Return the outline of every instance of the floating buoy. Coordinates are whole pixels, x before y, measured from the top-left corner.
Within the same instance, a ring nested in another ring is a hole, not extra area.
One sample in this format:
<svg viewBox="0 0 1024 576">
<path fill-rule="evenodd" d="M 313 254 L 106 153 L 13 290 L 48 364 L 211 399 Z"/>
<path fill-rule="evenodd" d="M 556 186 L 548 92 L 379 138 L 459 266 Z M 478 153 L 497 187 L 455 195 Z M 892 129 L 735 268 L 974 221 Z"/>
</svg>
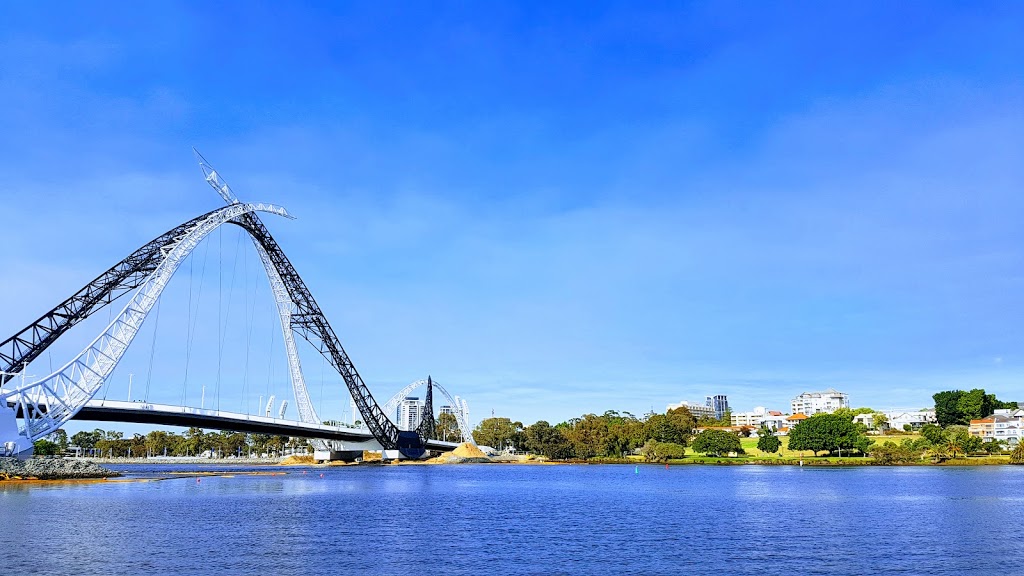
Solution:
<svg viewBox="0 0 1024 576">
<path fill-rule="evenodd" d="M 636 466 L 635 467 L 635 474 L 638 474 L 639 473 L 638 469 L 638 465 Z"/>
<path fill-rule="evenodd" d="M 324 478 L 324 474 L 322 472 L 320 475 L 320 478 Z"/>
<path fill-rule="evenodd" d="M 200 483 L 201 483 L 201 478 L 197 477 L 196 480 L 197 484 Z"/>
<path fill-rule="evenodd" d="M 667 462 L 665 465 L 665 469 L 667 470 L 669 469 L 669 465 Z"/>
</svg>

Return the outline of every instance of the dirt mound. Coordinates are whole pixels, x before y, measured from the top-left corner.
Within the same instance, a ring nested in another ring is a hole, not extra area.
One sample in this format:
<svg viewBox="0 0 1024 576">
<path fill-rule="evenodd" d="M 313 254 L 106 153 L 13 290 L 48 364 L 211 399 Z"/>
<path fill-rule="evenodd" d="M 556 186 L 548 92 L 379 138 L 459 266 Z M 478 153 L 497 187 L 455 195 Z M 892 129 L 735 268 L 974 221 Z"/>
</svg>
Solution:
<svg viewBox="0 0 1024 576">
<path fill-rule="evenodd" d="M 475 463 L 486 463 L 493 462 L 479 448 L 469 443 L 463 443 L 450 452 L 443 453 L 437 457 L 424 461 L 429 464 L 452 464 Z"/>
<path fill-rule="evenodd" d="M 487 458 L 487 455 L 476 446 L 467 442 L 461 444 L 450 453 L 461 458 Z"/>
<path fill-rule="evenodd" d="M 283 459 L 279 464 L 283 466 L 304 465 L 308 465 L 316 463 L 312 456 L 308 455 L 292 455 Z"/>
</svg>

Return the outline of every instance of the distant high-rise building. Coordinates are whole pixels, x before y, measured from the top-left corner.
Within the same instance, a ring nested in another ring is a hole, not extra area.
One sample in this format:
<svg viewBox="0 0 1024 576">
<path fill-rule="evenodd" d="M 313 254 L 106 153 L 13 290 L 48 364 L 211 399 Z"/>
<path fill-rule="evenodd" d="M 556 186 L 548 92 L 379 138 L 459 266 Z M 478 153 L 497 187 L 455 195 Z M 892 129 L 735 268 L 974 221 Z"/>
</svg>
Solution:
<svg viewBox="0 0 1024 576">
<path fill-rule="evenodd" d="M 840 408 L 849 408 L 850 406 L 847 394 L 830 388 L 821 392 L 806 392 L 794 398 L 791 402 L 791 409 L 793 414 L 801 413 L 806 415 L 810 415 L 818 413 L 831 413 Z"/>
<path fill-rule="evenodd" d="M 705 405 L 713 411 L 715 418 L 720 420 L 724 418 L 726 413 L 730 411 L 726 395 L 716 395 L 714 396 L 707 396 L 706 399 Z"/>
<path fill-rule="evenodd" d="M 450 414 L 454 415 L 455 411 L 453 407 L 449 405 L 442 405 L 439 410 L 439 414 Z"/>
<path fill-rule="evenodd" d="M 423 416 L 422 412 L 423 406 L 418 397 L 406 397 L 399 406 L 398 411 L 398 420 L 399 428 L 406 431 L 415 430 Z"/>
</svg>

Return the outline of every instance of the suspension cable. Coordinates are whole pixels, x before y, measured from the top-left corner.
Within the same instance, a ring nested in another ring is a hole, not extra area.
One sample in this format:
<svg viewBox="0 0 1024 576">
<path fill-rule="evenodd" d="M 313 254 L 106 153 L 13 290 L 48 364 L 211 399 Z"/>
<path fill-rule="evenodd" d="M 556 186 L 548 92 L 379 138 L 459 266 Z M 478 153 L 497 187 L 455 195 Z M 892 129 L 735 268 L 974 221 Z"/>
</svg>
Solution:
<svg viewBox="0 0 1024 576">
<path fill-rule="evenodd" d="M 216 388 L 216 409 L 220 411 L 220 396 L 222 377 L 222 372 L 221 368 L 226 338 L 227 330 L 233 299 L 233 291 L 237 269 L 237 263 L 242 234 L 241 229 L 236 236 L 236 244 L 234 254 L 232 261 L 233 265 L 229 289 L 227 306 L 224 314 L 223 329 L 221 329 L 220 319 L 218 318 L 219 345 L 218 350 L 218 370 Z M 220 308 L 220 299 L 218 305 Z"/>
<path fill-rule="evenodd" d="M 157 302 L 154 321 L 153 338 L 152 336 L 150 355 L 148 366 L 147 377 L 144 397 L 143 400 L 147 403 L 151 387 L 152 375 L 155 356 L 158 327 L 159 323 L 162 298 L 158 298 Z"/>
<path fill-rule="evenodd" d="M 189 324 L 186 345 L 186 355 L 182 399 L 182 406 L 186 405 L 186 397 L 191 351 L 196 329 L 198 323 L 199 311 L 205 278 L 205 273 L 209 250 L 209 241 L 204 241 L 205 246 L 203 264 L 201 270 L 200 282 L 196 298 L 196 310 L 194 315 L 192 314 L 191 299 L 191 277 L 190 281 Z"/>
</svg>

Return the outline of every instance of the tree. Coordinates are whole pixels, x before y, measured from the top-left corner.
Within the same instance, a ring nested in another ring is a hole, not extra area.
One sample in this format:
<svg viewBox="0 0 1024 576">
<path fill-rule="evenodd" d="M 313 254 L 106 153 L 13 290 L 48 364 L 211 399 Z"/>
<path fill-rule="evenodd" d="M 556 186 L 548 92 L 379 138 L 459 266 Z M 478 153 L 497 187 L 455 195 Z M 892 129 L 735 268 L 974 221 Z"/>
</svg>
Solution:
<svg viewBox="0 0 1024 576">
<path fill-rule="evenodd" d="M 207 442 L 206 437 L 202 429 L 195 427 L 190 427 L 185 433 L 183 437 L 183 442 L 186 453 L 193 456 L 198 455 L 207 448 L 206 444 Z"/>
<path fill-rule="evenodd" d="M 713 456 L 719 456 L 731 453 L 744 454 L 739 437 L 735 434 L 724 430 L 713 429 L 709 429 L 702 432 L 695 437 L 692 444 L 694 451 Z"/>
<path fill-rule="evenodd" d="M 48 439 L 56 444 L 59 449 L 59 453 L 63 453 L 67 450 L 69 443 L 67 432 L 62 429 L 57 429 L 57 430 L 48 435 Z"/>
<path fill-rule="evenodd" d="M 41 438 L 33 443 L 33 451 L 35 455 L 42 456 L 53 456 L 60 455 L 62 452 L 58 444 L 45 438 Z"/>
<path fill-rule="evenodd" d="M 794 450 L 809 450 L 815 453 L 822 451 L 833 452 L 844 449 L 848 450 L 863 448 L 867 446 L 860 440 L 863 436 L 849 417 L 839 414 L 832 414 L 820 413 L 809 417 L 793 427 L 789 435 L 789 449 Z"/>
<path fill-rule="evenodd" d="M 883 444 L 875 447 L 871 449 L 870 454 L 879 464 L 887 465 L 914 462 L 920 455 L 911 447 L 905 444 L 898 445 L 888 441 Z"/>
<path fill-rule="evenodd" d="M 658 442 L 654 440 L 648 440 L 640 450 L 641 454 L 647 461 L 658 462 L 664 462 L 670 459 L 679 459 L 684 457 L 685 453 L 685 447 L 679 444 Z"/>
<path fill-rule="evenodd" d="M 573 419 L 569 428 L 565 431 L 565 435 L 572 447 L 573 451 L 577 457 L 586 459 L 597 456 L 608 456 L 608 447 L 610 436 L 607 422 L 602 418 L 592 414 L 586 414 L 581 418 Z"/>
<path fill-rule="evenodd" d="M 979 419 L 993 414 L 996 409 L 1007 408 L 1014 409 L 1018 407 L 1015 402 L 1000 402 L 994 394 L 987 394 L 984 389 L 973 389 L 969 391 L 955 390 L 939 392 L 933 395 L 938 424 L 943 427 L 951 425 L 967 425 L 973 419 Z"/>
<path fill-rule="evenodd" d="M 78 447 L 84 452 L 94 449 L 96 441 L 91 432 L 81 431 L 71 436 L 71 442 Z"/>
<path fill-rule="evenodd" d="M 667 414 L 655 414 L 649 417 L 644 424 L 645 439 L 653 439 L 659 442 L 675 443 L 686 446 L 692 436 L 696 422 L 689 410 L 685 408 L 669 410 Z"/>
<path fill-rule="evenodd" d="M 936 418 L 939 426 L 943 427 L 955 424 L 964 424 L 963 414 L 960 412 L 959 401 L 964 392 L 960 390 L 941 391 L 932 396 L 935 403 Z"/>
<path fill-rule="evenodd" d="M 1014 449 L 1011 453 L 1010 458 L 1010 464 L 1024 465 L 1024 442 L 1018 442 L 1017 446 Z"/>
<path fill-rule="evenodd" d="M 522 424 L 518 422 L 512 422 L 509 418 L 495 417 L 482 420 L 477 426 L 472 433 L 473 437 L 477 444 L 488 446 L 501 450 L 507 448 L 522 428 Z"/>
<path fill-rule="evenodd" d="M 170 440 L 170 436 L 166 431 L 155 430 L 148 433 L 145 437 L 144 443 L 147 454 L 152 456 L 163 455 L 172 449 L 172 445 Z"/>
<path fill-rule="evenodd" d="M 872 415 L 872 423 L 875 429 L 882 431 L 888 427 L 889 421 L 888 417 L 883 413 L 877 412 Z"/>
<path fill-rule="evenodd" d="M 457 441 L 461 442 L 462 436 L 455 415 L 450 413 L 441 413 L 437 420 L 435 428 L 435 434 L 436 438 L 445 441 Z"/>
<path fill-rule="evenodd" d="M 921 427 L 921 436 L 926 439 L 934 446 L 940 446 L 945 440 L 945 433 L 941 427 L 937 425 L 928 423 Z"/>
<path fill-rule="evenodd" d="M 547 421 L 539 421 L 524 430 L 525 448 L 530 451 L 544 456 L 550 459 L 566 458 L 570 456 L 572 452 L 569 442 L 559 428 L 550 426 Z"/>
<path fill-rule="evenodd" d="M 781 448 L 781 441 L 778 437 L 774 435 L 772 431 L 766 427 L 762 427 L 758 432 L 758 441 L 757 446 L 758 450 L 767 453 L 775 453 Z"/>
<path fill-rule="evenodd" d="M 957 403 L 957 408 L 960 413 L 962 421 L 957 423 L 966 425 L 973 419 L 979 419 L 989 415 L 994 412 L 993 404 L 995 400 L 995 396 L 986 394 L 984 389 L 973 389 L 968 392 L 963 393 L 960 397 Z"/>
<path fill-rule="evenodd" d="M 1003 441 L 997 439 L 982 443 L 982 448 L 986 453 L 991 454 L 999 454 L 1004 450 L 1005 446 Z"/>
</svg>

